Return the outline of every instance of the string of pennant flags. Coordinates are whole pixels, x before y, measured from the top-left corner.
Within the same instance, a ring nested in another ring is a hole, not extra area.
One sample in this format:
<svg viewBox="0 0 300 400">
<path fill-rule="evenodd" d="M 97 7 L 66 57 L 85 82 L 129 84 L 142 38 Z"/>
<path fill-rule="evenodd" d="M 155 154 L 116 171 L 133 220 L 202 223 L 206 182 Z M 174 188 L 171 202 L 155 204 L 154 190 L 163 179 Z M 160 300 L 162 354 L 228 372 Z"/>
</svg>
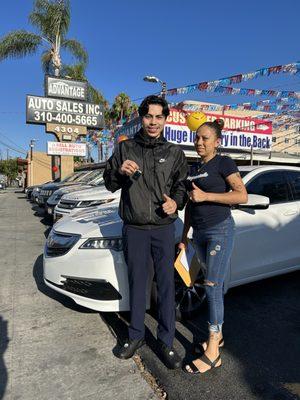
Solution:
<svg viewBox="0 0 300 400">
<path fill-rule="evenodd" d="M 218 93 L 226 95 L 238 95 L 255 96 L 259 96 L 282 97 L 287 97 L 291 99 L 300 99 L 300 92 L 288 91 L 279 91 L 267 89 L 268 90 L 264 89 L 236 88 L 229 86 L 205 86 L 200 85 L 198 88 L 199 91 L 202 91 Z"/>
<path fill-rule="evenodd" d="M 215 104 L 217 105 L 207 104 L 184 104 L 184 110 L 189 111 L 216 111 L 237 110 L 249 110 L 271 112 L 293 110 L 295 111 L 300 110 L 300 104 L 296 103 L 297 104 L 279 104 L 278 105 L 276 101 L 272 102 L 271 100 L 266 100 L 267 103 L 260 102 L 252 103 L 240 103 L 223 105 Z M 282 103 L 282 99 L 280 99 L 280 103 Z M 174 104 L 175 108 L 177 106 Z"/>
<path fill-rule="evenodd" d="M 298 60 L 297 62 L 284 65 L 273 66 L 259 69 L 253 72 L 235 75 L 224 78 L 218 80 L 202 82 L 177 88 L 169 89 L 165 93 L 170 96 L 182 94 L 187 94 L 197 90 L 204 91 L 215 91 L 216 88 L 222 86 L 226 86 L 243 82 L 255 79 L 259 77 L 268 76 L 273 74 L 286 73 L 294 75 L 300 71 L 300 63 Z M 251 95 L 265 95 L 272 96 L 272 94 L 263 92 L 277 92 L 275 91 L 263 91 L 265 90 L 258 91 L 251 89 L 242 89 L 242 92 L 235 92 L 234 88 L 228 88 L 224 89 L 217 89 L 218 93 L 233 94 L 250 94 L 246 91 L 250 91 Z M 281 94 L 278 96 L 289 97 L 288 92 Z"/>
</svg>

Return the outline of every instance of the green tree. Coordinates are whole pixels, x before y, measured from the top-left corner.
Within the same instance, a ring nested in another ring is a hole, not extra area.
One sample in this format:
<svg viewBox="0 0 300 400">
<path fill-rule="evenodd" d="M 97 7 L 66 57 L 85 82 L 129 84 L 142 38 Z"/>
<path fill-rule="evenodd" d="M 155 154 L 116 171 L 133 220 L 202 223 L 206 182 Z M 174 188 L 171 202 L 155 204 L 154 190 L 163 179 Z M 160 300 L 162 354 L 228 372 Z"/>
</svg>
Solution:
<svg viewBox="0 0 300 400">
<path fill-rule="evenodd" d="M 17 179 L 16 178 L 18 174 L 18 169 L 17 158 L 13 158 L 15 159 L 1 160 L 0 163 L 0 173 L 1 173 L 7 176 L 8 183 L 10 186 L 11 181 L 15 179 Z"/>
<path fill-rule="evenodd" d="M 85 70 L 86 66 L 84 63 L 80 63 L 73 65 L 63 65 L 62 72 L 63 76 L 77 80 L 84 81 L 88 82 L 88 101 L 93 103 L 100 104 L 104 107 L 104 111 L 106 124 L 109 123 L 108 117 L 109 105 L 108 101 L 104 97 L 100 91 L 96 89 L 89 83 L 87 78 L 85 74 Z"/>
<path fill-rule="evenodd" d="M 130 115 L 131 105 L 131 101 L 130 97 L 126 94 L 125 93 L 121 93 L 116 96 L 113 104 L 111 108 L 111 115 L 113 122 L 118 123 L 122 123 L 124 117 L 128 117 Z"/>
<path fill-rule="evenodd" d="M 9 58 L 19 58 L 36 53 L 39 48 L 43 47 L 41 60 L 43 69 L 45 73 L 59 76 L 62 67 L 61 56 L 61 50 L 63 49 L 69 52 L 81 63 L 86 64 L 88 60 L 88 56 L 84 48 L 77 40 L 65 38 L 70 26 L 70 0 L 35 0 L 33 10 L 29 16 L 29 20 L 33 26 L 37 29 L 38 33 L 35 33 L 24 30 L 13 31 L 0 39 L 0 61 Z"/>
</svg>

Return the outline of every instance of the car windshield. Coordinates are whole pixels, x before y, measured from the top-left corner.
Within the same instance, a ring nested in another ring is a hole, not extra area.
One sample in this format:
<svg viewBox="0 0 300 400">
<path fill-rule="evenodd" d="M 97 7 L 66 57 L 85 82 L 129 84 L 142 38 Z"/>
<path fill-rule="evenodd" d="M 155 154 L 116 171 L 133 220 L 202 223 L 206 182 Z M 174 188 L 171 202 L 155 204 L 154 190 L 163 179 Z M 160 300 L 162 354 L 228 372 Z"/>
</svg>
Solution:
<svg viewBox="0 0 300 400">
<path fill-rule="evenodd" d="M 86 171 L 79 171 L 81 172 L 76 172 L 72 174 L 67 176 L 67 177 L 60 181 L 62 182 L 62 183 L 75 181 L 76 180 L 80 178 L 80 177 L 86 173 Z"/>
<path fill-rule="evenodd" d="M 89 184 L 94 186 L 103 185 L 104 183 L 103 174 L 103 170 L 99 171 L 98 172 L 98 173 L 92 180 L 88 182 Z"/>
<path fill-rule="evenodd" d="M 101 175 L 102 177 L 102 171 L 97 170 L 93 170 L 88 172 L 90 173 L 88 174 L 81 179 L 81 182 L 90 184 L 92 182 Z"/>
</svg>

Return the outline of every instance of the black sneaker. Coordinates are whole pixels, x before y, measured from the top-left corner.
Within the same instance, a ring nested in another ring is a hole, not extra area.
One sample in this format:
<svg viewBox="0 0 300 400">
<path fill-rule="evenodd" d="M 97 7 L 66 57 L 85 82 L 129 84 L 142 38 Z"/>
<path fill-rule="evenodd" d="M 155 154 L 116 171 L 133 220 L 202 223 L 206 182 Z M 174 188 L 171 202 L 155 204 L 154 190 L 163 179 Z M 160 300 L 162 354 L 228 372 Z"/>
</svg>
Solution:
<svg viewBox="0 0 300 400">
<path fill-rule="evenodd" d="M 182 361 L 180 357 L 176 351 L 173 347 L 169 347 L 163 342 L 159 340 L 158 341 L 158 342 L 162 359 L 167 368 L 172 369 L 176 369 L 181 367 Z"/>
<path fill-rule="evenodd" d="M 131 358 L 135 353 L 138 348 L 142 347 L 145 343 L 145 342 L 144 338 L 140 339 L 135 339 L 129 340 L 131 339 L 126 340 L 122 347 L 116 352 L 116 355 L 118 358 L 125 359 Z"/>
</svg>

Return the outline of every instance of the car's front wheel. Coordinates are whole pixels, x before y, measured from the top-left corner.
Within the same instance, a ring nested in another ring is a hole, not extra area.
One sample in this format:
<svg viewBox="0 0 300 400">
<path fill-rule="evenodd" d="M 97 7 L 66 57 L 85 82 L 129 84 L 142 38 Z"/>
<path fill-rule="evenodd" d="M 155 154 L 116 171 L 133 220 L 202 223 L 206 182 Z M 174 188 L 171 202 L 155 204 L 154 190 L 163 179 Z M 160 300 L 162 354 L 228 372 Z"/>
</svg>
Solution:
<svg viewBox="0 0 300 400">
<path fill-rule="evenodd" d="M 187 287 L 175 269 L 175 299 L 176 319 L 177 321 L 191 319 L 198 315 L 202 308 L 203 303 L 206 297 L 205 289 L 202 283 L 202 278 L 200 275 L 192 287 Z M 151 309 L 157 309 L 157 286 L 155 280 L 153 283 L 151 297 Z"/>
<path fill-rule="evenodd" d="M 182 280 L 176 270 L 175 273 L 175 294 L 176 316 L 176 320 L 181 321 L 179 320 L 186 319 L 191 319 L 199 314 L 206 296 L 204 285 L 202 283 L 203 279 L 200 275 L 192 287 L 187 287 Z"/>
</svg>

